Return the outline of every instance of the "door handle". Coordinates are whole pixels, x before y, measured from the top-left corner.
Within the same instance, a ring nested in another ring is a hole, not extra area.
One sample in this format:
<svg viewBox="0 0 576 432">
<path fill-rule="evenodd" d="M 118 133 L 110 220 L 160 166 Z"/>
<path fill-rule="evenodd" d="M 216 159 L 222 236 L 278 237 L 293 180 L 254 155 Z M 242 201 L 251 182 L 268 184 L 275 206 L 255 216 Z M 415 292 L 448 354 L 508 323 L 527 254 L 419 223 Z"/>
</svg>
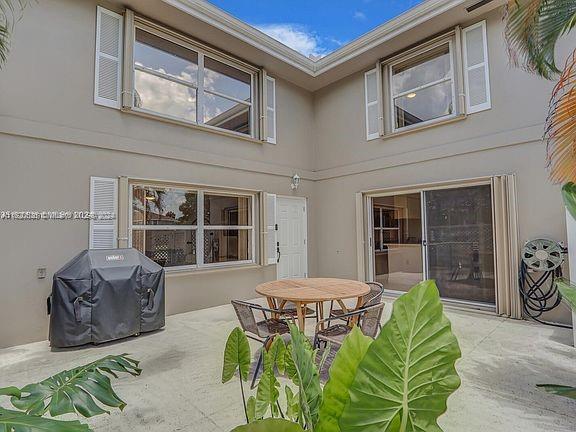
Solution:
<svg viewBox="0 0 576 432">
<path fill-rule="evenodd" d="M 279 241 L 277 244 L 277 263 L 279 263 L 281 255 L 279 244 Z"/>
</svg>

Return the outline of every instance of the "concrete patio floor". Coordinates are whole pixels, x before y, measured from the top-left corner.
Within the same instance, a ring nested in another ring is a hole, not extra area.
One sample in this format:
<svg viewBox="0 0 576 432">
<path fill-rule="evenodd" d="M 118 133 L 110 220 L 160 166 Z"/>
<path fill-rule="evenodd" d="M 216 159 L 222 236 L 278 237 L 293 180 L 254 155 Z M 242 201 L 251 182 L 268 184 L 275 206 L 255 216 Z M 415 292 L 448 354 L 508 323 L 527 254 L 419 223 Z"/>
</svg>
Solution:
<svg viewBox="0 0 576 432">
<path fill-rule="evenodd" d="M 227 335 L 237 322 L 231 306 L 222 306 L 169 317 L 165 330 L 125 341 L 75 350 L 51 351 L 46 341 L 0 350 L 0 386 L 21 385 L 40 380 L 58 371 L 89 362 L 104 355 L 127 353 L 140 360 L 143 371 L 141 378 L 123 377 L 114 384 L 119 394 L 128 404 L 123 413 L 116 411 L 87 421 L 95 431 L 133 432 L 138 431 L 229 431 L 243 420 L 238 383 L 234 381 L 225 385 L 220 383 L 222 353 Z M 562 397 L 547 394 L 534 388 L 537 383 L 576 385 L 576 350 L 571 345 L 571 331 L 477 313 L 448 310 L 446 314 L 450 317 L 464 355 L 457 365 L 463 385 L 448 401 L 448 411 L 439 422 L 445 432 L 517 432 L 544 431 L 549 432 L 576 431 L 576 402 Z"/>
</svg>

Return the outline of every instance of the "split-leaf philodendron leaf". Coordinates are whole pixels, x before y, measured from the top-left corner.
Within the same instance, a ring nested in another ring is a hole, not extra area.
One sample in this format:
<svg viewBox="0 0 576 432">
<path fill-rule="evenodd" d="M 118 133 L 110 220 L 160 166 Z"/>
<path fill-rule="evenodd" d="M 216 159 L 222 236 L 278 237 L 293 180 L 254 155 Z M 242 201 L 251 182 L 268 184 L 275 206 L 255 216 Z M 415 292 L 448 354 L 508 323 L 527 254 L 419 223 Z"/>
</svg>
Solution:
<svg viewBox="0 0 576 432">
<path fill-rule="evenodd" d="M 414 432 L 418 431 L 435 432 L 442 431 L 437 424 L 438 417 L 445 412 L 447 399 L 460 385 L 460 380 L 455 368 L 455 362 L 461 355 L 457 340 L 451 330 L 450 322 L 444 314 L 438 291 L 433 281 L 423 281 L 395 301 L 391 318 L 385 325 L 377 339 L 371 344 L 358 367 L 356 375 L 350 389 L 350 396 L 340 420 L 340 427 L 343 432 Z"/>
<path fill-rule="evenodd" d="M 138 367 L 138 362 L 125 354 L 117 356 L 108 356 L 83 366 L 61 372 L 38 383 L 27 385 L 21 389 L 21 397 L 13 396 L 10 401 L 14 407 L 28 414 L 36 416 L 41 416 L 48 412 L 53 417 L 71 413 L 75 413 L 85 417 L 90 417 L 108 412 L 101 406 L 123 409 L 126 405 L 113 390 L 108 374 L 116 377 L 118 373 L 127 373 L 134 376 L 140 375 L 141 371 Z"/>
<path fill-rule="evenodd" d="M 0 431 L 5 432 L 90 432 L 91 430 L 88 426 L 77 421 L 63 421 L 27 414 L 21 411 L 6 410 L 0 407 Z"/>
<path fill-rule="evenodd" d="M 278 419 L 268 418 L 270 419 L 260 420 L 241 426 L 235 428 L 232 432 L 305 432 L 300 425 L 283 419 Z"/>
<path fill-rule="evenodd" d="M 227 340 L 224 355 L 224 360 L 222 374 L 222 383 L 226 383 L 232 379 L 236 371 L 239 370 L 240 377 L 243 381 L 247 381 L 249 373 L 251 360 L 250 346 L 246 335 L 238 326 L 230 334 Z"/>
</svg>

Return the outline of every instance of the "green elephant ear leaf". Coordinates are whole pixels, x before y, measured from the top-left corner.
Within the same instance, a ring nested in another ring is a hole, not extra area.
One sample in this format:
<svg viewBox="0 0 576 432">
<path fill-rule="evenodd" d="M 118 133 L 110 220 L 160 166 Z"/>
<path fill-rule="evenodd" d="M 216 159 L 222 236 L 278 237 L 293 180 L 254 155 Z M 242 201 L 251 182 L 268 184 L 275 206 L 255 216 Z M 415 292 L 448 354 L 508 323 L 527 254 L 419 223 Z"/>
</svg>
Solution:
<svg viewBox="0 0 576 432">
<path fill-rule="evenodd" d="M 322 390 L 320 384 L 319 372 L 315 362 L 316 355 L 308 338 L 294 325 L 290 323 L 291 342 L 291 354 L 296 375 L 295 383 L 299 385 L 299 395 L 302 413 L 308 427 L 313 430 L 317 423 L 319 410 L 322 399 Z"/>
<path fill-rule="evenodd" d="M 567 386 L 550 384 L 540 384 L 536 386 L 542 389 L 549 393 L 550 393 L 562 396 L 573 399 L 576 399 L 576 388 Z"/>
<path fill-rule="evenodd" d="M 298 377 L 298 373 L 292 356 L 292 343 L 290 342 L 286 347 L 284 358 L 285 375 L 296 385 L 299 385 Z"/>
<path fill-rule="evenodd" d="M 298 421 L 300 413 L 299 397 L 298 394 L 295 395 L 292 390 L 289 386 L 285 386 L 286 401 L 287 401 L 286 415 L 289 419 L 294 421 Z"/>
<path fill-rule="evenodd" d="M 267 368 L 263 373 L 258 384 L 256 399 L 256 405 L 255 410 L 256 414 L 256 418 L 263 418 L 269 407 L 273 415 L 276 415 L 277 409 L 276 403 L 279 397 L 279 390 L 280 384 L 275 376 L 273 368 Z"/>
<path fill-rule="evenodd" d="M 124 354 L 117 356 L 108 356 L 83 366 L 61 372 L 38 383 L 30 384 L 22 388 L 20 397 L 13 396 L 10 401 L 14 407 L 31 415 L 41 416 L 48 412 L 53 417 L 70 413 L 75 413 L 85 417 L 90 417 L 108 412 L 102 406 L 123 409 L 126 405 L 113 390 L 110 379 L 106 374 L 116 377 L 118 373 L 127 373 L 134 376 L 140 375 L 141 371 L 138 367 L 138 361 L 134 360 Z"/>
<path fill-rule="evenodd" d="M 569 281 L 565 279 L 560 278 L 555 281 L 564 301 L 568 304 L 573 311 L 576 311 L 576 286 Z"/>
<path fill-rule="evenodd" d="M 21 432 L 90 432 L 89 426 L 78 421 L 64 421 L 46 418 L 29 414 L 19 411 L 6 410 L 0 407 L 0 431 Z"/>
<path fill-rule="evenodd" d="M 423 281 L 395 301 L 391 318 L 385 325 L 377 339 L 371 344 L 358 367 L 356 375 L 350 389 L 350 396 L 340 420 L 341 430 L 348 432 L 388 431 L 401 432 L 413 432 L 417 431 L 436 432 L 441 431 L 437 423 L 438 417 L 445 412 L 448 396 L 460 386 L 460 380 L 455 368 L 455 362 L 461 355 L 457 340 L 451 330 L 451 324 L 444 314 L 438 291 L 433 281 Z"/>
<path fill-rule="evenodd" d="M 246 413 L 248 420 L 249 424 L 257 419 L 256 412 L 256 399 L 254 396 L 250 396 L 247 401 L 246 406 Z"/>
<path fill-rule="evenodd" d="M 562 195 L 564 203 L 567 209 L 573 218 L 576 219 L 576 184 L 570 182 L 565 184 L 562 188 Z"/>
<path fill-rule="evenodd" d="M 222 383 L 226 383 L 232 379 L 236 371 L 239 370 L 240 377 L 243 381 L 247 381 L 249 373 L 251 360 L 251 356 L 249 343 L 247 337 L 240 327 L 236 327 L 230 334 L 227 340 L 225 348 L 222 375 Z"/>
<path fill-rule="evenodd" d="M 338 351 L 330 368 L 330 378 L 324 387 L 322 404 L 320 408 L 319 417 L 319 421 L 316 430 L 318 432 L 340 432 L 339 422 L 340 418 L 349 399 L 349 389 L 353 381 L 360 363 L 364 357 L 372 341 L 370 337 L 365 336 L 358 327 L 354 327 L 350 333 L 345 339 L 342 345 Z"/>
<path fill-rule="evenodd" d="M 276 419 L 268 418 L 270 419 L 260 420 L 244 425 L 235 428 L 232 432 L 305 432 L 300 425 L 283 419 Z"/>
<path fill-rule="evenodd" d="M 276 366 L 279 373 L 284 374 L 285 370 L 285 356 L 286 346 L 282 337 L 278 336 L 274 337 L 273 341 L 268 350 L 269 351 L 264 351 L 264 369 L 274 369 L 274 366 Z"/>
</svg>

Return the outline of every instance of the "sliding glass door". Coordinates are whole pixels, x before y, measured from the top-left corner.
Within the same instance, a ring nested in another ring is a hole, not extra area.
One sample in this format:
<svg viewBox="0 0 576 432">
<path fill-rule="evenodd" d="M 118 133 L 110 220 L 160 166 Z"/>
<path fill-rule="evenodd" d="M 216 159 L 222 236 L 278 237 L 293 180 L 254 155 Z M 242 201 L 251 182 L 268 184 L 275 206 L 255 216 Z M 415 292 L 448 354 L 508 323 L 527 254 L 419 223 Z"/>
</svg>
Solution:
<svg viewBox="0 0 576 432">
<path fill-rule="evenodd" d="M 443 298 L 472 303 L 495 305 L 494 238 L 492 215 L 492 194 L 490 184 L 463 187 L 422 190 L 410 193 L 375 197 L 371 197 L 371 238 L 372 270 L 376 281 L 381 282 L 387 291 L 405 291 L 423 279 L 435 279 Z"/>
<path fill-rule="evenodd" d="M 452 189 L 424 191 L 425 209 L 425 236 L 426 278 L 436 280 L 441 296 L 445 298 L 473 302 L 495 304 L 495 286 L 491 185 L 482 185 Z"/>
</svg>

